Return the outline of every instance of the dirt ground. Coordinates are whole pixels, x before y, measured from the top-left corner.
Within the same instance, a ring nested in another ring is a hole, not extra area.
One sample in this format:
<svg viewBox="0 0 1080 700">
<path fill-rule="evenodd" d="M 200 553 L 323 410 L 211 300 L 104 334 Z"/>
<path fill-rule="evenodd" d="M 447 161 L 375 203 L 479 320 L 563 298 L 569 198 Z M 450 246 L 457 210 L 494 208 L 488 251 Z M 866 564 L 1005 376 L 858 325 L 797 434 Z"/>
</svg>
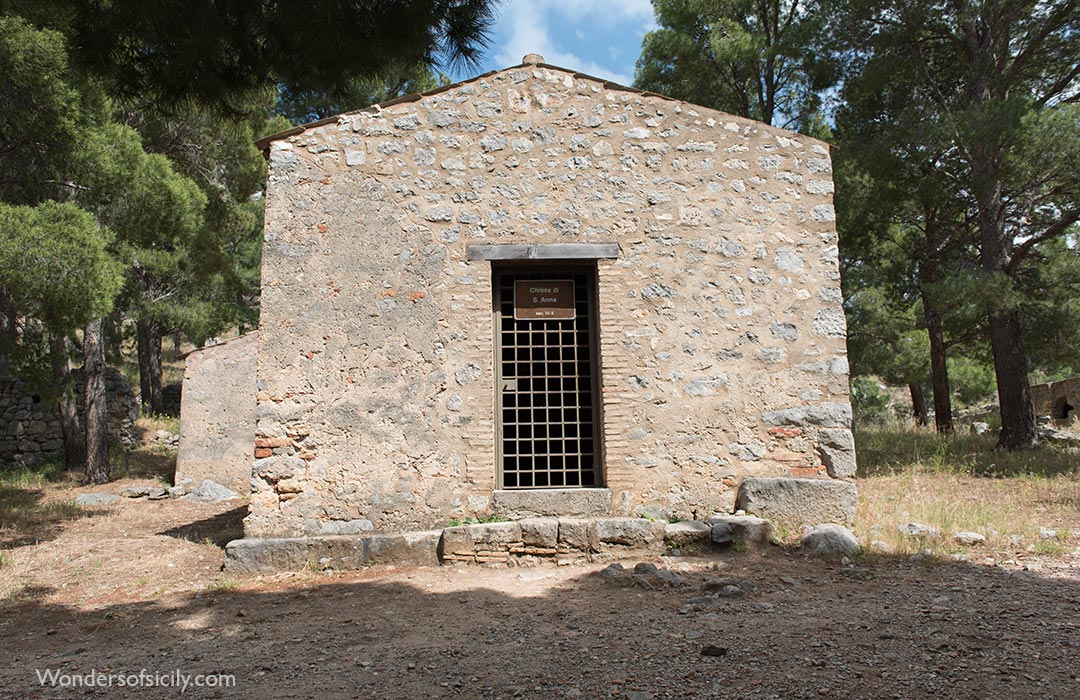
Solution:
<svg viewBox="0 0 1080 700">
<path fill-rule="evenodd" d="M 9 543 L 0 572 L 0 698 L 402 698 L 654 698 L 1080 698 L 1080 553 L 1028 557 L 996 565 L 873 555 L 849 564 L 813 560 L 779 547 L 765 553 L 728 553 L 700 559 L 656 558 L 651 562 L 681 575 L 682 585 L 662 585 L 656 578 L 601 572 L 608 562 L 568 566 L 381 569 L 344 573 L 303 573 L 245 580 L 225 580 L 220 571 L 224 543 L 239 535 L 244 502 L 207 505 L 178 500 L 153 502 L 125 500 L 52 524 L 34 540 Z M 169 674 L 178 669 L 185 674 L 232 674 L 236 684 L 229 688 L 63 687 L 39 684 L 38 672 L 119 674 Z M 721 577 L 732 577 L 751 592 L 735 599 L 706 595 L 704 585 Z M 81 490 L 47 488 L 43 498 L 68 499 Z"/>
</svg>

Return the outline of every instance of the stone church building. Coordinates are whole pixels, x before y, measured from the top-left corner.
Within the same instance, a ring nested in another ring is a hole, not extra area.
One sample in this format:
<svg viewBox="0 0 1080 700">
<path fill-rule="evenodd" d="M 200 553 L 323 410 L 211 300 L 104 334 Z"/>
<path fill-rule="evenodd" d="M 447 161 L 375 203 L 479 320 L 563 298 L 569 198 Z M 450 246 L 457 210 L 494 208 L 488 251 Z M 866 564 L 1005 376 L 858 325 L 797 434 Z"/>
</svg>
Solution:
<svg viewBox="0 0 1080 700">
<path fill-rule="evenodd" d="M 257 434 L 246 537 L 259 538 L 430 530 L 457 520 L 553 515 L 699 519 L 734 510 L 737 490 L 748 476 L 814 479 L 825 498 L 855 474 L 830 153 L 826 144 L 781 129 L 551 66 L 532 54 L 518 66 L 286 131 L 262 140 L 270 162 L 257 359 Z"/>
</svg>

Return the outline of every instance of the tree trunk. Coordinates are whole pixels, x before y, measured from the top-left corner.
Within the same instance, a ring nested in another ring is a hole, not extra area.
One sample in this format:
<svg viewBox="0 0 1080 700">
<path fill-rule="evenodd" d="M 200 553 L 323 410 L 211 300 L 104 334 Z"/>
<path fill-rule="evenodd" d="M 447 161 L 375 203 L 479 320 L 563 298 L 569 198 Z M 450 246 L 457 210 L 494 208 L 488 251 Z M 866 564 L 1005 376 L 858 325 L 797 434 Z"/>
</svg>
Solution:
<svg viewBox="0 0 1080 700">
<path fill-rule="evenodd" d="M 928 422 L 928 417 L 927 406 L 924 393 L 920 384 L 916 383 L 908 383 L 909 390 L 912 402 L 912 413 L 918 426 L 925 426 Z"/>
<path fill-rule="evenodd" d="M 137 348 L 140 379 L 140 386 L 142 402 L 149 412 L 153 414 L 160 414 L 162 410 L 161 336 L 153 322 L 141 318 L 137 323 Z"/>
<path fill-rule="evenodd" d="M 936 429 L 938 433 L 947 434 L 953 432 L 951 401 L 947 364 L 947 356 L 940 316 L 937 311 L 927 304 L 924 296 L 924 309 L 929 339 L 931 359 L 931 377 Z"/>
<path fill-rule="evenodd" d="M 15 345 L 17 330 L 14 313 L 10 306 L 9 300 L 6 294 L 0 289 L 0 376 L 8 376 L 11 372 L 9 359 L 7 354 Z"/>
<path fill-rule="evenodd" d="M 70 377 L 71 370 L 67 339 L 64 335 L 50 332 L 50 345 L 53 376 L 58 385 L 62 387 L 62 393 L 58 403 L 64 454 L 65 469 L 72 471 L 85 469 L 87 456 L 85 435 L 79 418 L 75 396 L 71 386 Z"/>
<path fill-rule="evenodd" d="M 103 319 L 99 318 L 87 324 L 84 334 L 84 413 L 87 454 L 85 476 L 85 482 L 93 484 L 100 484 L 109 481 L 110 471 L 108 441 L 106 394 L 105 381 L 105 349 Z"/>
<path fill-rule="evenodd" d="M 1029 363 L 1021 341 L 1021 330 L 1018 313 L 1011 310 L 999 310 L 991 306 L 988 311 L 990 338 L 994 361 L 1002 428 L 999 436 L 998 447 L 1009 450 L 1025 449 L 1034 446 L 1038 442 L 1036 418 L 1028 377 Z M 1011 242 L 1005 227 L 1005 215 L 1002 177 L 995 159 L 985 152 L 978 151 L 972 166 L 975 175 L 980 239 L 980 256 L 983 269 L 990 274 L 1008 274 L 1011 255 Z"/>
</svg>

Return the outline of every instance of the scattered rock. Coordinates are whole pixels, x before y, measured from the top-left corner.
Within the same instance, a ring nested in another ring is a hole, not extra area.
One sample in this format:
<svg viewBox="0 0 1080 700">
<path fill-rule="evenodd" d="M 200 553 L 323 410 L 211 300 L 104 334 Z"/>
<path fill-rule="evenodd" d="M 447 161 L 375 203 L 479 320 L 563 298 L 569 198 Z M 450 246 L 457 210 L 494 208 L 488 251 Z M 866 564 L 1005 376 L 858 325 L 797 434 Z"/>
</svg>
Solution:
<svg viewBox="0 0 1080 700">
<path fill-rule="evenodd" d="M 713 592 L 720 592 L 729 587 L 733 586 L 737 587 L 746 593 L 754 593 L 757 589 L 757 585 L 750 581 L 743 579 L 739 579 L 732 577 L 724 577 L 716 579 L 712 579 L 705 582 L 703 586 L 706 591 Z"/>
<path fill-rule="evenodd" d="M 915 522 L 908 522 L 899 526 L 899 532 L 906 537 L 938 537 L 941 533 L 940 528 L 927 524 Z"/>
<path fill-rule="evenodd" d="M 682 521 L 667 524 L 664 529 L 664 538 L 666 543 L 677 548 L 684 548 L 699 544 L 707 544 L 710 540 L 712 528 L 709 523 L 698 521 Z"/>
<path fill-rule="evenodd" d="M 719 657 L 724 656 L 728 653 L 728 649 L 725 647 L 714 645 L 704 645 L 699 653 L 704 656 Z"/>
<path fill-rule="evenodd" d="M 980 533 L 972 532 L 958 532 L 953 535 L 955 541 L 960 544 L 971 546 L 986 543 L 986 537 Z"/>
<path fill-rule="evenodd" d="M 774 535 L 773 525 L 767 520 L 752 516 L 714 516 L 709 522 L 711 529 L 710 537 L 713 543 L 717 544 L 748 548 L 757 547 L 768 547 Z"/>
<path fill-rule="evenodd" d="M 114 494 L 96 493 L 90 493 L 88 494 L 80 494 L 74 497 L 73 502 L 76 506 L 91 507 L 109 505 L 120 501 L 120 496 Z"/>
<path fill-rule="evenodd" d="M 738 598 L 745 597 L 747 594 L 745 590 L 735 585 L 726 585 L 717 592 L 717 596 L 724 598 Z"/>
<path fill-rule="evenodd" d="M 606 579 L 617 579 L 626 575 L 626 568 L 620 563 L 615 562 L 611 564 L 600 571 L 599 576 Z"/>
<path fill-rule="evenodd" d="M 203 480 L 198 486 L 182 497 L 183 498 L 200 502 L 211 503 L 239 498 L 237 493 L 218 483 L 211 480 Z"/>
<path fill-rule="evenodd" d="M 978 435 L 982 435 L 987 433 L 990 429 L 990 425 L 985 422 L 979 422 L 977 421 L 972 423 L 970 427 L 973 434 Z"/>
<path fill-rule="evenodd" d="M 168 498 L 169 494 L 167 489 L 162 487 L 157 487 L 148 489 L 147 498 L 150 500 L 163 500 Z"/>
<path fill-rule="evenodd" d="M 120 496 L 127 498 L 142 498 L 148 496 L 151 490 L 151 487 L 131 487 L 123 489 L 120 493 Z"/>
<path fill-rule="evenodd" d="M 640 562 L 634 566 L 633 573 L 634 575 L 643 576 L 651 576 L 656 575 L 658 571 L 658 567 L 654 564 L 647 562 Z"/>
<path fill-rule="evenodd" d="M 858 539 L 851 531 L 841 525 L 833 524 L 821 524 L 809 529 L 804 535 L 801 542 L 804 549 L 813 555 L 828 557 L 852 557 L 860 553 L 861 547 Z"/>
<path fill-rule="evenodd" d="M 1054 540 L 1058 539 L 1058 532 L 1055 530 L 1043 527 L 1040 527 L 1039 532 L 1039 538 L 1045 540 Z"/>
<path fill-rule="evenodd" d="M 1056 442 L 1071 444 L 1080 444 L 1080 435 L 1051 427 L 1047 427 L 1038 431 L 1040 439 Z"/>
</svg>

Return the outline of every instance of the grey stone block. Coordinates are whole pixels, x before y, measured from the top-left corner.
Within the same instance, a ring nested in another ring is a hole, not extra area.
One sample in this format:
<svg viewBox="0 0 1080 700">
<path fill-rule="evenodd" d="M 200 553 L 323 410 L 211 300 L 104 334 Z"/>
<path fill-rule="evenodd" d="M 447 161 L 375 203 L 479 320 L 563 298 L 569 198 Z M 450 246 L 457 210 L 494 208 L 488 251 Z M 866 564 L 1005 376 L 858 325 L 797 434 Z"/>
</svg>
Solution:
<svg viewBox="0 0 1080 700">
<path fill-rule="evenodd" d="M 583 517 L 608 515 L 611 504 L 611 494 L 609 489 L 544 489 L 540 490 L 496 490 L 493 496 L 493 512 L 500 517 L 516 518 L 555 516 L 574 516 Z"/>
<path fill-rule="evenodd" d="M 523 543 L 528 546 L 551 548 L 556 547 L 558 543 L 559 521 L 554 518 L 530 518 L 519 521 Z"/>
<path fill-rule="evenodd" d="M 851 431 L 845 428 L 828 428 L 819 430 L 819 453 L 829 475 L 834 478 L 853 478 L 856 473 L 856 457 L 854 439 Z"/>
<path fill-rule="evenodd" d="M 805 550 L 812 554 L 819 556 L 833 557 L 854 556 L 860 552 L 861 548 L 859 541 L 847 528 L 834 524 L 821 524 L 810 529 L 802 538 L 802 545 Z"/>
<path fill-rule="evenodd" d="M 806 405 L 771 411 L 762 414 L 762 419 L 767 425 L 782 426 L 801 426 L 814 425 L 830 427 L 849 427 L 852 419 L 851 405 L 847 403 L 824 403 L 817 405 Z"/>
<path fill-rule="evenodd" d="M 225 573 L 229 574 L 250 575 L 300 570 L 308 566 L 309 560 L 307 538 L 272 538 L 268 539 L 242 539 L 229 542 L 226 546 L 224 566 Z"/>
<path fill-rule="evenodd" d="M 771 542 L 774 535 L 774 528 L 768 520 L 752 516 L 736 516 L 715 516 L 708 521 L 711 526 L 710 537 L 711 541 L 716 544 L 750 548 L 757 547 L 767 547 Z"/>
<path fill-rule="evenodd" d="M 680 548 L 692 545 L 709 543 L 712 528 L 708 523 L 700 521 L 684 521 L 664 525 L 664 539 L 667 544 Z"/>
<path fill-rule="evenodd" d="M 587 552 L 596 551 L 599 543 L 594 522 L 588 519 L 572 518 L 558 518 L 559 527 L 558 540 L 560 549 Z"/>
<path fill-rule="evenodd" d="M 379 535 L 371 535 L 364 538 L 366 544 L 365 559 L 368 564 L 390 564 L 419 566 L 438 565 L 438 551 L 442 530 L 428 531 Z"/>
<path fill-rule="evenodd" d="M 352 570 L 361 568 L 367 564 L 366 553 L 366 544 L 363 538 L 352 536 L 326 536 L 308 538 L 308 563 L 316 565 L 321 569 Z"/>
<path fill-rule="evenodd" d="M 455 526 L 446 528 L 442 532 L 439 547 L 440 556 L 451 554 L 471 554 L 474 549 L 474 542 L 470 526 Z"/>
<path fill-rule="evenodd" d="M 647 548 L 662 542 L 664 533 L 665 522 L 638 518 L 598 518 L 594 523 L 597 539 L 603 544 L 610 544 L 638 548 Z"/>
<path fill-rule="evenodd" d="M 113 494 L 93 493 L 81 494 L 74 497 L 73 502 L 77 506 L 89 507 L 109 505 L 120 501 L 120 496 Z"/>
<path fill-rule="evenodd" d="M 238 494 L 230 489 L 209 479 L 205 479 L 198 486 L 187 493 L 183 498 L 196 501 L 208 503 L 212 503 L 240 498 Z"/>
<path fill-rule="evenodd" d="M 785 477 L 747 477 L 740 485 L 736 499 L 735 508 L 770 520 L 799 525 L 827 522 L 849 523 L 854 522 L 857 492 L 855 483 L 830 479 L 816 479 Z"/>
<path fill-rule="evenodd" d="M 504 548 L 513 543 L 522 542 L 522 531 L 520 525 L 516 522 L 496 522 L 494 523 L 485 523 L 468 526 L 474 545 L 480 548 Z"/>
</svg>

